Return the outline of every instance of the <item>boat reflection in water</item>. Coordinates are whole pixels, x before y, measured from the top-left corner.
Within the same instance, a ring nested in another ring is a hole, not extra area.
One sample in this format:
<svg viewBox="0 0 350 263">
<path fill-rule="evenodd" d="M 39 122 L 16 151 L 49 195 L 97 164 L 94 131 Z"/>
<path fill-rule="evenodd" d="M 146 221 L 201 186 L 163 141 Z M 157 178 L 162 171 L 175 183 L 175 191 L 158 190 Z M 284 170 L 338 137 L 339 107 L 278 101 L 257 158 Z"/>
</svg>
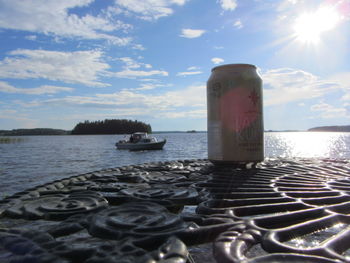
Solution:
<svg viewBox="0 0 350 263">
<path fill-rule="evenodd" d="M 150 136 L 149 137 L 147 133 L 142 132 L 138 132 L 130 135 L 129 139 L 124 139 L 119 141 L 115 144 L 118 149 L 125 149 L 134 151 L 141 150 L 159 150 L 163 149 L 164 144 L 165 145 L 166 141 L 165 139 L 160 141 L 159 141 L 154 137 Z"/>
</svg>

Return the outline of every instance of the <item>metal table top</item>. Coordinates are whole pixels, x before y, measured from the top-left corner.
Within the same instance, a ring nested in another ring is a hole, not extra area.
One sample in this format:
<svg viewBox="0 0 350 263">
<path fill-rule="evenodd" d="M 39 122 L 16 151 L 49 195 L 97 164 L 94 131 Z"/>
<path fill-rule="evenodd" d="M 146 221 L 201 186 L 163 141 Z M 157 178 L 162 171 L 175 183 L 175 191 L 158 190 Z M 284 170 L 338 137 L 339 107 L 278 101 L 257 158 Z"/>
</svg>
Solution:
<svg viewBox="0 0 350 263">
<path fill-rule="evenodd" d="M 185 160 L 120 167 L 96 171 L 56 181 L 15 194 L 0 201 L 0 262 L 84 262 L 88 263 L 129 262 L 165 262 L 169 263 L 218 262 L 350 262 L 350 162 L 346 160 L 314 159 L 269 159 L 252 168 L 242 167 L 215 166 L 206 160 Z"/>
</svg>

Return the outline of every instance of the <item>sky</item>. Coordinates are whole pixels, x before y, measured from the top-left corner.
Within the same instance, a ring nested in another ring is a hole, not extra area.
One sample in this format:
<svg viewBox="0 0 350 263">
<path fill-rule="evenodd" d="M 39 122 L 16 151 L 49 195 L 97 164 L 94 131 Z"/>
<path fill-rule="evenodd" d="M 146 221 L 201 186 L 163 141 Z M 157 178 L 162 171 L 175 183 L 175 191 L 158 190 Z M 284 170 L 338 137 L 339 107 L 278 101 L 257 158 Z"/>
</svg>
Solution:
<svg viewBox="0 0 350 263">
<path fill-rule="evenodd" d="M 350 125 L 350 0 L 109 0 L 0 0 L 0 130 L 23 128 L 53 128 L 71 130 L 78 122 L 111 119 L 130 119 L 149 123 L 154 131 L 187 130 L 206 130 L 206 83 L 213 67 L 224 64 L 245 63 L 256 65 L 263 82 L 264 125 L 266 130 L 305 130 L 312 127 L 330 125 Z"/>
</svg>

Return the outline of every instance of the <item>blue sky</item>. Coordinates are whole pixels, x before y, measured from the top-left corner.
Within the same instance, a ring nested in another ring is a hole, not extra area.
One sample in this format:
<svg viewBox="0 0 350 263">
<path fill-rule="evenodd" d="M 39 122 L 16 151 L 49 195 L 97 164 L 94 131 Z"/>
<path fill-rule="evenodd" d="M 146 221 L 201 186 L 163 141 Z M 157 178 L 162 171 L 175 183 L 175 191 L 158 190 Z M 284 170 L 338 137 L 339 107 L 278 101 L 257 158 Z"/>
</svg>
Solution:
<svg viewBox="0 0 350 263">
<path fill-rule="evenodd" d="M 265 130 L 306 129 L 316 126 L 350 124 L 350 0 L 140 0 L 116 0 L 112 1 L 92 0 L 0 0 L 0 129 L 31 128 L 37 127 L 71 129 L 79 122 L 86 120 L 121 119 L 134 119 L 151 124 L 153 130 L 206 130 L 206 82 L 213 67 L 223 64 L 246 63 L 257 65 L 264 82 L 264 114 Z"/>
</svg>

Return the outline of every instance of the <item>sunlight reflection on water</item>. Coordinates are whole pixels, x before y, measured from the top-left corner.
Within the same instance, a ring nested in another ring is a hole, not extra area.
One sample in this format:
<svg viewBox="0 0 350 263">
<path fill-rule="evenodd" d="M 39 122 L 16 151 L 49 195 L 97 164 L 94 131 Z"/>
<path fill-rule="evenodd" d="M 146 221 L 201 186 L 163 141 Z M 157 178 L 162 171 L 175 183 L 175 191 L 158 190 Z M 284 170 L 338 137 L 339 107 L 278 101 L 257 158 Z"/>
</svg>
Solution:
<svg viewBox="0 0 350 263">
<path fill-rule="evenodd" d="M 154 135 L 159 139 L 166 138 L 167 142 L 163 151 L 151 151 L 133 152 L 117 150 L 114 144 L 124 136 L 106 135 L 58 136 L 31 136 L 21 137 L 21 141 L 17 143 L 0 143 L 0 200 L 2 193 L 13 193 L 36 185 L 70 176 L 108 168 L 152 162 L 188 159 L 207 158 L 207 133 L 166 133 Z M 265 137 L 265 157 L 278 157 L 291 158 L 298 157 L 327 158 L 350 159 L 350 133 L 294 132 L 266 132 Z"/>
<path fill-rule="evenodd" d="M 265 152 L 267 157 L 296 157 L 319 158 L 337 158 L 342 159 L 350 157 L 350 144 L 349 135 L 344 133 L 333 133 L 311 132 L 289 132 L 277 133 L 266 133 L 265 138 Z"/>
</svg>

